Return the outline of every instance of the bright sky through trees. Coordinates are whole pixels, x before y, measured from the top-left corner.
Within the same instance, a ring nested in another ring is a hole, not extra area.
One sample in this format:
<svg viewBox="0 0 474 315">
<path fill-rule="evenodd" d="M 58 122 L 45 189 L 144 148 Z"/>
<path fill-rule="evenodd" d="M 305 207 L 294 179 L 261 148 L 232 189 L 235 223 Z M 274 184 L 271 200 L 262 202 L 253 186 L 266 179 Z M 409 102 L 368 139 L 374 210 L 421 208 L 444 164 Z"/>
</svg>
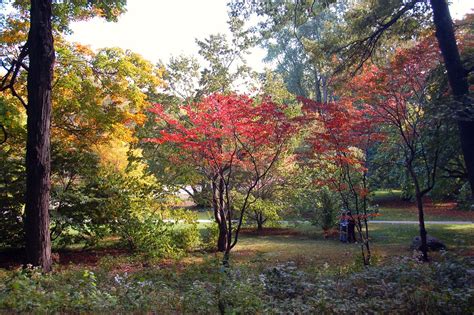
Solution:
<svg viewBox="0 0 474 315">
<path fill-rule="evenodd" d="M 152 1 L 148 0 L 128 0 L 127 7 L 127 13 L 120 17 L 118 23 L 109 23 L 98 18 L 92 21 L 73 23 L 72 28 L 75 33 L 69 37 L 73 40 L 88 45 L 95 49 L 103 47 L 119 47 L 132 50 L 143 55 L 147 59 L 155 62 L 161 59 L 166 62 L 171 55 L 187 54 L 197 54 L 198 48 L 195 42 L 195 38 L 203 39 L 211 34 L 220 33 L 230 34 L 226 23 L 228 17 L 227 12 L 226 1 L 222 0 L 177 1 L 161 0 Z M 473 2 L 466 0 L 453 0 L 451 7 L 453 18 L 460 18 L 473 7 Z M 262 60 L 265 52 L 261 49 L 253 49 L 248 59 L 249 65 L 259 72 L 264 66 Z"/>
<path fill-rule="evenodd" d="M 143 0 L 129 0 L 127 4 L 127 13 L 122 16 L 117 23 L 108 23 L 96 18 L 92 21 L 73 23 L 72 27 L 74 34 L 70 36 L 71 40 L 90 45 L 94 48 L 117 46 L 126 49 L 130 49 L 141 54 L 147 59 L 155 62 L 160 59 L 166 62 L 170 56 L 182 54 L 191 55 L 197 55 L 198 47 L 195 43 L 195 38 L 203 39 L 212 34 L 219 33 L 230 34 L 227 23 L 227 13 L 226 0 L 175 1 L 159 0 L 155 1 Z M 255 70 L 262 70 L 264 53 L 262 49 L 253 49 L 248 61 Z"/>
</svg>

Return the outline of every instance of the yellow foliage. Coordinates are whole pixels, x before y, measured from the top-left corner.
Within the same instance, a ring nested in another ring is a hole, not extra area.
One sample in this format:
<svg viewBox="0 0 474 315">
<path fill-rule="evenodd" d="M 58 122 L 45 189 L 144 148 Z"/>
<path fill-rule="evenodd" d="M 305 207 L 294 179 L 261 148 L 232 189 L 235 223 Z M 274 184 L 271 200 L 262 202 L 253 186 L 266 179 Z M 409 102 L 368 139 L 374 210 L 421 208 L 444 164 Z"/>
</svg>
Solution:
<svg viewBox="0 0 474 315">
<path fill-rule="evenodd" d="M 100 158 L 100 162 L 102 166 L 106 167 L 110 167 L 119 172 L 124 173 L 126 168 L 128 164 L 128 158 L 127 153 L 129 149 L 129 145 L 127 142 L 117 139 L 113 139 L 108 142 L 103 144 L 99 144 L 94 147 L 94 151 L 97 153 Z"/>
</svg>

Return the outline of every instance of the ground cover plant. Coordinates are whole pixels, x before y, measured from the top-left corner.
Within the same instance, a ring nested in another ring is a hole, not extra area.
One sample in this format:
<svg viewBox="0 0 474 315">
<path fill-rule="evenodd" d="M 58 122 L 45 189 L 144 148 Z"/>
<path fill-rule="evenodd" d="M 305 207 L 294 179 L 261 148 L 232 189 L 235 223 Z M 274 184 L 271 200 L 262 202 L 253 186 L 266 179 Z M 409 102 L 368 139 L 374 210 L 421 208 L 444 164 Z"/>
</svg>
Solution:
<svg viewBox="0 0 474 315">
<path fill-rule="evenodd" d="M 388 227 L 371 233 L 376 239 L 373 244 L 378 262 L 369 268 L 364 267 L 356 246 L 324 239 L 321 234 L 318 239 L 307 236 L 309 232 L 290 233 L 282 229 L 281 235 L 255 236 L 243 236 L 242 241 L 235 250 L 233 264 L 229 269 L 222 269 L 219 255 L 196 253 L 179 260 L 147 260 L 124 253 L 118 255 L 112 251 L 97 252 L 98 256 L 95 261 L 76 261 L 56 266 L 53 274 L 44 274 L 38 269 L 15 269 L 1 272 L 0 309 L 34 312 L 47 311 L 75 312 L 120 311 L 158 311 L 164 313 L 217 313 L 253 312 L 276 313 L 297 311 L 302 313 L 325 312 L 332 313 L 368 309 L 375 311 L 396 311 L 400 313 L 409 313 L 427 311 L 431 313 L 443 313 L 448 312 L 463 313 L 471 311 L 474 294 L 472 286 L 473 275 L 465 272 L 473 267 L 472 259 L 448 253 L 436 254 L 431 264 L 420 263 L 405 244 L 416 231 L 416 226 L 403 232 L 404 236 L 395 237 L 397 229 Z M 460 254 L 465 250 L 472 250 L 472 234 L 465 244 L 450 242 L 448 246 Z M 445 235 L 454 234 L 461 239 L 469 235 L 469 229 L 459 230 L 454 227 L 438 230 Z"/>
</svg>

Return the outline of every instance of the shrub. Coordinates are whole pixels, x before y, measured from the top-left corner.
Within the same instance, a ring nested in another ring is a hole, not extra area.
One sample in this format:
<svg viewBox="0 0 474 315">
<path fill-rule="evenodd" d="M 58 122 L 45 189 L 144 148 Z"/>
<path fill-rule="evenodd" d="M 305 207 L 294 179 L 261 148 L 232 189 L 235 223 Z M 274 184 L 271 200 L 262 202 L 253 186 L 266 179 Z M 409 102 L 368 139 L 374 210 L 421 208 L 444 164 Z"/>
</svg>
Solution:
<svg viewBox="0 0 474 315">
<path fill-rule="evenodd" d="M 263 289 L 260 281 L 245 269 L 231 269 L 222 273 L 221 285 L 217 287 L 219 306 L 220 311 L 226 314 L 254 314 L 263 313 L 264 307 L 264 302 L 262 294 Z"/>
<path fill-rule="evenodd" d="M 115 229 L 116 233 L 120 236 L 122 241 L 130 250 L 142 253 L 151 258 L 173 257 L 179 254 L 179 250 L 174 244 L 171 231 L 175 223 L 169 222 L 165 222 L 159 217 L 155 215 L 148 215 L 142 218 L 131 217 L 120 222 Z"/>
<path fill-rule="evenodd" d="M 218 224 L 214 222 L 211 223 L 206 225 L 206 226 L 202 233 L 202 246 L 204 250 L 212 251 L 216 251 L 217 249 L 217 244 L 219 232 Z"/>
<path fill-rule="evenodd" d="M 218 314 L 219 312 L 216 290 L 216 285 L 212 283 L 195 280 L 189 288 L 185 291 L 183 301 L 183 312 L 193 314 Z"/>
<path fill-rule="evenodd" d="M 318 201 L 317 214 L 313 220 L 313 224 L 319 224 L 324 231 L 328 230 L 335 226 L 339 212 L 339 203 L 334 193 L 327 188 L 323 188 L 318 195 Z"/>
<path fill-rule="evenodd" d="M 187 251 L 188 252 L 196 249 L 200 246 L 201 242 L 201 235 L 197 227 L 197 224 L 189 224 L 183 227 L 175 228 L 171 233 L 171 239 L 175 247 L 181 250 Z"/>
<path fill-rule="evenodd" d="M 121 238 L 123 244 L 133 251 L 141 252 L 152 258 L 174 257 L 198 248 L 201 243 L 201 236 L 197 226 L 195 213 L 188 211 L 178 210 L 180 211 L 172 211 L 171 214 L 173 221 L 164 221 L 161 216 L 154 214 L 143 214 L 140 218 L 136 215 L 123 216 L 118 223 L 114 230 Z"/>
</svg>

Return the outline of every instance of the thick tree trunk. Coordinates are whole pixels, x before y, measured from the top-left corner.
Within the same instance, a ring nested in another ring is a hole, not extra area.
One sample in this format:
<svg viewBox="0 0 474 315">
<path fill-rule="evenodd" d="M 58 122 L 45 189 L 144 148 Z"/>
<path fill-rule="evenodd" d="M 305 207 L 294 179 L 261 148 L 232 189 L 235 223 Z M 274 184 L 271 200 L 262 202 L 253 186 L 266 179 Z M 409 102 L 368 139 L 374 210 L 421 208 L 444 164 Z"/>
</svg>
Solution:
<svg viewBox="0 0 474 315">
<path fill-rule="evenodd" d="M 29 68 L 27 82 L 28 93 L 26 167 L 27 179 L 25 216 L 26 250 L 27 263 L 35 266 L 39 266 L 45 271 L 50 271 L 52 262 L 51 257 L 51 245 L 49 228 L 50 174 L 50 136 L 51 114 L 51 89 L 55 56 L 51 24 L 51 0 L 32 0 L 30 14 L 30 30 L 28 36 L 29 60 Z"/>
<path fill-rule="evenodd" d="M 467 79 L 467 72 L 462 65 L 458 48 L 456 42 L 452 19 L 450 15 L 449 8 L 446 0 L 430 0 L 433 11 L 433 19 L 436 29 L 436 35 L 443 57 L 448 76 L 449 83 L 453 93 L 454 99 L 464 105 L 469 91 L 469 87 Z M 471 196 L 474 196 L 474 118 L 472 116 L 459 117 L 458 124 L 461 145 L 468 174 L 468 178 L 471 186 Z"/>
</svg>

